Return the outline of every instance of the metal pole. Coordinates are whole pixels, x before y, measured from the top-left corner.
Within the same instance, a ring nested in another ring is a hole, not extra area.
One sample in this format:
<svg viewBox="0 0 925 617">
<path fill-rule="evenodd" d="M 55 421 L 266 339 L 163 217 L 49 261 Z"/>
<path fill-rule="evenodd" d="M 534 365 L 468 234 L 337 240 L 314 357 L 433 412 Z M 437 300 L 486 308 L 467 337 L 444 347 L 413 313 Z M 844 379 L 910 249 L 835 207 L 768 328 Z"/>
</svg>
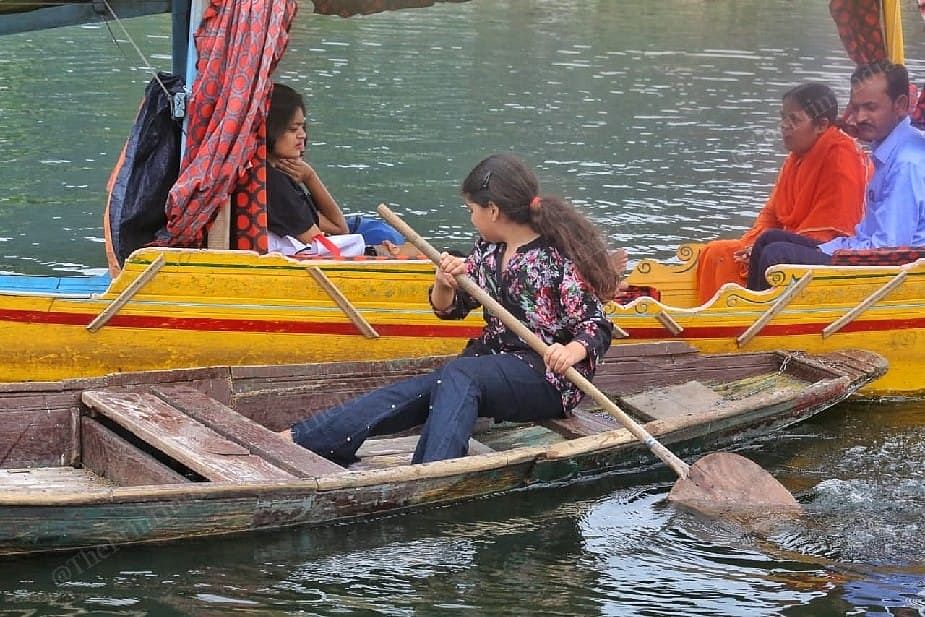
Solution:
<svg viewBox="0 0 925 617">
<path fill-rule="evenodd" d="M 172 26 L 172 72 L 176 75 L 185 74 L 186 68 L 187 51 L 189 38 L 190 4 L 190 0 L 171 0 Z"/>
</svg>

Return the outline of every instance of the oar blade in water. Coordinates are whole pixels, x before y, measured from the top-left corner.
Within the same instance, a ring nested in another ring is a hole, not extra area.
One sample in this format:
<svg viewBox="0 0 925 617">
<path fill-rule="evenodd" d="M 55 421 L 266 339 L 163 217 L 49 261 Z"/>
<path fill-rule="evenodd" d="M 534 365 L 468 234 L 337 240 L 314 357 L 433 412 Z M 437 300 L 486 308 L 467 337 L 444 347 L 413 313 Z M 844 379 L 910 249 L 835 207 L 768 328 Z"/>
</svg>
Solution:
<svg viewBox="0 0 925 617">
<path fill-rule="evenodd" d="M 668 497 L 669 501 L 709 514 L 733 511 L 763 513 L 792 513 L 801 511 L 799 503 L 783 485 L 756 463 L 740 455 L 725 452 L 707 454 L 691 465 L 689 477 L 677 480 Z"/>
</svg>

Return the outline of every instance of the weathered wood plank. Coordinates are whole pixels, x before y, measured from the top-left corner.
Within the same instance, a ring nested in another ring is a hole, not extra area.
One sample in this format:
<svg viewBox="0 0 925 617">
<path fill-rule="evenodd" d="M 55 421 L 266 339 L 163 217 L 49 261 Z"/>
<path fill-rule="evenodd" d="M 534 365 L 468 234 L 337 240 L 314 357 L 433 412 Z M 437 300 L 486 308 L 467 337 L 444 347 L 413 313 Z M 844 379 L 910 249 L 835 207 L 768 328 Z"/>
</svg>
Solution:
<svg viewBox="0 0 925 617">
<path fill-rule="evenodd" d="M 678 384 L 661 388 L 657 388 L 623 398 L 622 402 L 628 409 L 647 421 L 667 418 L 679 415 L 687 415 L 703 413 L 717 406 L 724 399 L 718 393 L 698 381 L 690 381 L 683 384 Z"/>
<path fill-rule="evenodd" d="M 0 488 L 4 493 L 17 490 L 26 491 L 57 491 L 78 493 L 82 490 L 94 490 L 114 487 L 113 483 L 108 481 L 89 470 L 75 468 L 68 466 L 57 466 L 53 467 L 44 467 L 9 469 L 0 469 Z"/>
<path fill-rule="evenodd" d="M 705 358 L 696 355 L 686 356 L 667 356 L 660 358 L 639 358 L 629 357 L 622 359 L 608 360 L 600 366 L 594 380 L 594 384 L 609 395 L 623 396 L 636 393 L 656 387 L 668 386 L 695 380 L 705 383 L 719 383 L 777 370 L 781 362 L 781 357 L 773 353 L 755 353 L 738 356 L 724 355 Z"/>
<path fill-rule="evenodd" d="M 120 386 L 138 384 L 181 382 L 187 383 L 195 381 L 230 379 L 231 369 L 227 365 L 201 368 L 156 370 L 128 373 L 119 373 L 108 375 L 106 379 L 108 386 Z"/>
<path fill-rule="evenodd" d="M 253 455 L 245 448 L 224 438 L 205 426 L 180 412 L 152 394 L 130 392 L 88 391 L 83 392 L 82 399 L 85 404 L 116 422 L 143 440 L 182 464 L 211 481 L 243 482 L 256 481 L 293 480 L 294 476 Z"/>
<path fill-rule="evenodd" d="M 402 453 L 413 453 L 419 440 L 420 435 L 410 435 L 400 437 L 367 439 L 358 450 L 356 456 L 360 458 L 379 456 Z M 495 450 L 470 437 L 468 448 L 468 455 L 470 456 L 494 452 Z"/>
<path fill-rule="evenodd" d="M 421 374 L 422 370 L 369 376 L 365 371 L 354 375 L 339 375 L 333 378 L 303 377 L 299 379 L 289 379 L 262 384 L 260 388 L 251 383 L 246 390 L 240 391 L 241 384 L 235 383 L 234 408 L 241 414 L 273 430 L 278 430 L 314 413 L 340 404 L 347 400 L 394 382 Z"/>
<path fill-rule="evenodd" d="M 406 465 L 411 465 L 411 460 L 419 438 L 419 434 L 400 437 L 367 439 L 356 454 L 361 459 L 350 465 L 349 469 L 353 471 L 382 469 Z M 475 456 L 495 452 L 495 450 L 470 437 L 467 456 Z"/>
<path fill-rule="evenodd" d="M 36 392 L 24 392 L 13 394 L 3 394 L 0 398 L 0 414 L 10 411 L 43 413 L 55 410 L 66 410 L 79 405 L 80 392 L 50 392 L 46 393 Z"/>
<path fill-rule="evenodd" d="M 623 427 L 617 421 L 599 416 L 580 409 L 575 409 L 570 417 L 551 420 L 543 422 L 543 426 L 554 431 L 568 439 L 586 436 L 619 429 Z"/>
<path fill-rule="evenodd" d="M 323 384 L 273 390 L 254 391 L 236 395 L 234 407 L 239 413 L 272 430 L 280 430 L 318 411 L 332 407 L 382 385 L 392 383 L 395 379 L 384 379 L 366 378 L 366 380 L 358 379 L 353 387 L 328 387 Z"/>
<path fill-rule="evenodd" d="M 555 431 L 540 425 L 504 423 L 495 427 L 491 432 L 480 436 L 479 440 L 496 451 L 504 451 L 522 448 L 544 447 L 565 440 L 562 436 Z"/>
<path fill-rule="evenodd" d="M 190 483 L 188 479 L 123 439 L 92 418 L 84 417 L 81 420 L 81 459 L 84 467 L 120 486 L 135 486 Z"/>
<path fill-rule="evenodd" d="M 246 390 L 248 386 L 260 386 L 277 381 L 314 379 L 319 380 L 331 379 L 340 376 L 348 376 L 364 375 L 369 376 L 404 373 L 408 374 L 425 372 L 442 365 L 454 356 L 427 356 L 427 357 L 377 361 L 356 361 L 294 365 L 231 366 L 231 374 L 238 392 Z"/>
<path fill-rule="evenodd" d="M 696 349 L 688 343 L 683 341 L 666 341 L 662 342 L 631 344 L 615 345 L 611 347 L 605 355 L 606 360 L 624 357 L 637 357 L 676 355 L 692 355 L 698 353 Z"/>
<path fill-rule="evenodd" d="M 294 443 L 285 441 L 272 431 L 238 413 L 233 409 L 207 396 L 194 388 L 180 384 L 152 386 L 151 392 L 173 407 L 200 422 L 222 436 L 241 445 L 252 454 L 262 457 L 273 465 L 301 478 L 314 477 L 325 474 L 343 472 L 344 468 Z"/>
<path fill-rule="evenodd" d="M 3 411 L 0 415 L 0 468 L 56 466 L 62 465 L 70 461 L 73 451 L 71 413 L 68 407 L 51 409 L 36 407 L 31 405 L 20 411 Z"/>
</svg>

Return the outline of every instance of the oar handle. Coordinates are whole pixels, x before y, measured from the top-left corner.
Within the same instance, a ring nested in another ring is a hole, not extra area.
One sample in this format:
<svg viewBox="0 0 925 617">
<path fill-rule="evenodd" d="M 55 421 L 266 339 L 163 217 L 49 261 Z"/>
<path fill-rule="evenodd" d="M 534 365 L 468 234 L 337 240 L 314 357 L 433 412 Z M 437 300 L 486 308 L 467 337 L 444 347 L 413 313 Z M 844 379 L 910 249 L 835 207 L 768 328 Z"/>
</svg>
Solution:
<svg viewBox="0 0 925 617">
<path fill-rule="evenodd" d="M 588 380 L 571 366 L 565 373 L 566 377 L 602 407 L 605 411 L 618 419 L 625 428 L 646 446 L 681 478 L 687 478 L 689 474 L 689 466 L 659 442 L 640 425 L 631 418 Z M 541 339 L 466 275 L 457 275 L 457 280 L 461 288 L 477 300 L 540 355 L 544 356 L 548 347 Z M 436 264 L 439 264 L 441 254 L 384 204 L 380 204 L 377 209 L 379 215 L 395 228 L 420 251 Z"/>
</svg>

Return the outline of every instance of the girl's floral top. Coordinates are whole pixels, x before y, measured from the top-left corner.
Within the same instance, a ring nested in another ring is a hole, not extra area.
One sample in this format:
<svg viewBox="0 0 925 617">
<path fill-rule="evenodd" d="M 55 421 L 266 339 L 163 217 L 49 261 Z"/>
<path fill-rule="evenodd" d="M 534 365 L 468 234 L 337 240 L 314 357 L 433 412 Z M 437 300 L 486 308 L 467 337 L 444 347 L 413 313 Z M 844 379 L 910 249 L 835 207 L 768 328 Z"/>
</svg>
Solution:
<svg viewBox="0 0 925 617">
<path fill-rule="evenodd" d="M 547 344 L 577 341 L 587 349 L 587 358 L 573 366 L 585 377 L 592 380 L 598 362 L 611 345 L 613 326 L 604 313 L 602 303 L 581 278 L 572 261 L 563 256 L 556 247 L 541 237 L 518 248 L 503 271 L 501 267 L 506 245 L 478 241 L 467 259 L 468 275 Z M 561 393 L 563 409 L 568 414 L 579 402 L 584 394 L 564 376 L 547 371 L 542 357 L 486 310 L 484 314 L 486 324 L 480 336 L 471 340 L 463 355 L 478 355 L 482 353 L 513 353 L 539 372 Z M 478 306 L 479 302 L 458 288 L 453 305 L 442 311 L 435 309 L 435 314 L 442 319 L 461 319 Z"/>
</svg>

